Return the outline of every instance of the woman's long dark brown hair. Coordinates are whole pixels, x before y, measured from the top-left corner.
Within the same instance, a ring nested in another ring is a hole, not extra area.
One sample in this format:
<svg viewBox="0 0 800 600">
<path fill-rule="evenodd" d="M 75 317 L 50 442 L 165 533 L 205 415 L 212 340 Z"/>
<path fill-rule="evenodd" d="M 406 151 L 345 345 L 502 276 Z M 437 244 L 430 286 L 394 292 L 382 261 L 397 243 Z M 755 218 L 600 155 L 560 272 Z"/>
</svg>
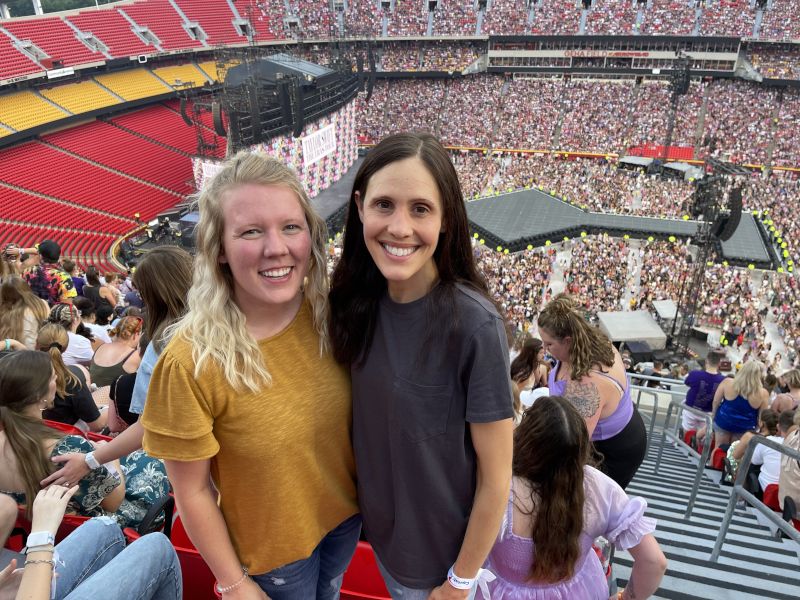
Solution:
<svg viewBox="0 0 800 600">
<path fill-rule="evenodd" d="M 16 351 L 0 359 L 0 421 L 23 478 L 27 505 L 26 513 L 29 519 L 33 501 L 41 487 L 39 482 L 46 477 L 55 469 L 45 449 L 45 441 L 49 439 L 57 439 L 61 437 L 57 431 L 44 425 L 40 419 L 23 414 L 32 405 L 40 403 L 48 392 L 51 369 L 51 360 L 47 353 L 37 351 Z"/>
<path fill-rule="evenodd" d="M 438 271 L 439 283 L 429 294 L 428 335 L 444 335 L 457 319 L 454 292 L 456 282 L 465 284 L 480 292 L 491 302 L 487 284 L 483 276 L 476 267 L 469 235 L 469 225 L 462 193 L 457 173 L 446 150 L 435 137 L 427 133 L 411 132 L 388 136 L 369 152 L 356 175 L 350 197 L 341 258 L 333 272 L 330 295 L 330 316 L 329 331 L 334 358 L 345 364 L 355 363 L 364 358 L 370 347 L 376 324 L 378 304 L 387 287 L 386 280 L 376 266 L 365 244 L 362 225 L 356 205 L 356 192 L 364 199 L 371 176 L 391 163 L 414 157 L 419 158 L 436 182 L 441 199 L 443 228 L 433 256 Z"/>
<path fill-rule="evenodd" d="M 518 384 L 525 382 L 535 372 L 539 365 L 538 354 L 543 347 L 542 341 L 537 338 L 532 338 L 525 342 L 518 355 L 511 364 L 510 369 L 510 374 L 513 381 Z"/>
<path fill-rule="evenodd" d="M 528 482 L 531 489 L 532 537 L 535 549 L 535 556 L 530 573 L 531 580 L 544 583 L 555 583 L 573 577 L 576 563 L 580 556 L 579 537 L 584 527 L 584 467 L 589 461 L 590 444 L 588 432 L 584 420 L 572 405 L 561 396 L 540 397 L 525 413 L 514 434 L 513 475 Z"/>
</svg>

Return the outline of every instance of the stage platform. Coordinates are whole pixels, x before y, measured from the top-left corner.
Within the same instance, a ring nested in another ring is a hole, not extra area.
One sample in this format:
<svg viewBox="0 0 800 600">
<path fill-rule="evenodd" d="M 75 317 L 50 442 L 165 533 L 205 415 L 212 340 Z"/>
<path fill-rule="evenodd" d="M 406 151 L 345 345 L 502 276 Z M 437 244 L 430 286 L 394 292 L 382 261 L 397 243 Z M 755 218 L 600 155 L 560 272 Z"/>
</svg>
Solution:
<svg viewBox="0 0 800 600">
<path fill-rule="evenodd" d="M 589 234 L 606 232 L 614 236 L 628 235 L 635 238 L 647 238 L 652 236 L 658 239 L 665 239 L 674 236 L 681 239 L 695 236 L 698 226 L 698 221 L 664 218 L 657 218 L 588 212 L 539 190 L 530 189 L 507 193 L 467 202 L 468 216 L 472 225 L 492 247 L 499 245 L 514 251 L 522 250 L 531 244 L 535 247 L 544 245 L 548 240 L 555 244 L 565 237 L 574 238 L 585 232 Z M 745 212 L 734 235 L 728 242 L 720 243 L 720 255 L 731 264 L 746 266 L 752 264 L 759 268 L 772 268 L 771 257 L 758 229 L 756 222 L 751 214 Z"/>
</svg>

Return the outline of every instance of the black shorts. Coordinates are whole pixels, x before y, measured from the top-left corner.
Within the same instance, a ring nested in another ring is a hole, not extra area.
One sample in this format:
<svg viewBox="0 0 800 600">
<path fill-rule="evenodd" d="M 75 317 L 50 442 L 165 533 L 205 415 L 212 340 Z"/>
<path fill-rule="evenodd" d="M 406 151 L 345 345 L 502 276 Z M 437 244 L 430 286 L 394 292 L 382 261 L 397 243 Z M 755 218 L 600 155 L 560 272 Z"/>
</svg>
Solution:
<svg viewBox="0 0 800 600">
<path fill-rule="evenodd" d="M 597 463 L 596 467 L 625 489 L 632 479 L 645 457 L 647 450 L 647 432 L 641 416 L 635 408 L 633 414 L 629 422 L 621 432 L 608 439 L 593 442 Z"/>
</svg>

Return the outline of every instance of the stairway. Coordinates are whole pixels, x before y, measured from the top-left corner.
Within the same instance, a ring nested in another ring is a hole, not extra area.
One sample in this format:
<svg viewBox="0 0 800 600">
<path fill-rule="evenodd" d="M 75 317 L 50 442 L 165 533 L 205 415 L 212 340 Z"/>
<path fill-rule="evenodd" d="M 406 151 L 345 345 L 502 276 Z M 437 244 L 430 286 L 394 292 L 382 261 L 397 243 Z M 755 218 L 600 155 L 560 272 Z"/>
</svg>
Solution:
<svg viewBox="0 0 800 600">
<path fill-rule="evenodd" d="M 736 511 L 718 563 L 712 563 L 709 559 L 730 495 L 729 488 L 720 486 L 707 474 L 701 482 L 694 511 L 689 520 L 683 518 L 697 464 L 669 443 L 665 445 L 659 474 L 653 471 L 660 440 L 660 431 L 657 427 L 648 455 L 626 492 L 632 496 L 641 496 L 648 501 L 647 515 L 658 520 L 655 536 L 668 560 L 668 569 L 659 589 L 652 597 L 668 599 L 759 600 L 767 599 L 796 600 L 800 595 L 800 548 L 792 542 L 775 540 L 768 528 L 760 524 L 749 508 Z M 614 557 L 613 572 L 621 589 L 629 578 L 632 561 L 630 554 L 619 550 Z"/>
</svg>

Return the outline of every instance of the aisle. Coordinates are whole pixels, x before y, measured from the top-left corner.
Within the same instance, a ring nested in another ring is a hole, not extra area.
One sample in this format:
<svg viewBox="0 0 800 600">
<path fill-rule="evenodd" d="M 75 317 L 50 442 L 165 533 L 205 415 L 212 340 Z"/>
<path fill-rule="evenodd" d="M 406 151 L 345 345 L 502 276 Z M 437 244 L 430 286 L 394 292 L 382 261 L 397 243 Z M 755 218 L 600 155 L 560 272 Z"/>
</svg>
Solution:
<svg viewBox="0 0 800 600">
<path fill-rule="evenodd" d="M 707 476 L 703 478 L 692 517 L 687 521 L 683 517 L 697 465 L 670 444 L 664 448 L 660 473 L 654 474 L 653 469 L 660 439 L 657 434 L 649 454 L 627 491 L 629 495 L 644 497 L 648 502 L 647 515 L 658 520 L 656 536 L 669 562 L 668 570 L 657 593 L 652 598 L 687 599 L 705 598 L 714 600 L 775 599 L 796 600 L 800 595 L 800 548 L 793 541 L 776 541 L 749 510 L 737 510 L 721 553 L 719 564 L 708 561 L 729 498 L 730 488 L 719 486 Z M 614 561 L 614 574 L 621 588 L 629 577 L 632 560 L 628 552 L 617 552 Z"/>
</svg>

